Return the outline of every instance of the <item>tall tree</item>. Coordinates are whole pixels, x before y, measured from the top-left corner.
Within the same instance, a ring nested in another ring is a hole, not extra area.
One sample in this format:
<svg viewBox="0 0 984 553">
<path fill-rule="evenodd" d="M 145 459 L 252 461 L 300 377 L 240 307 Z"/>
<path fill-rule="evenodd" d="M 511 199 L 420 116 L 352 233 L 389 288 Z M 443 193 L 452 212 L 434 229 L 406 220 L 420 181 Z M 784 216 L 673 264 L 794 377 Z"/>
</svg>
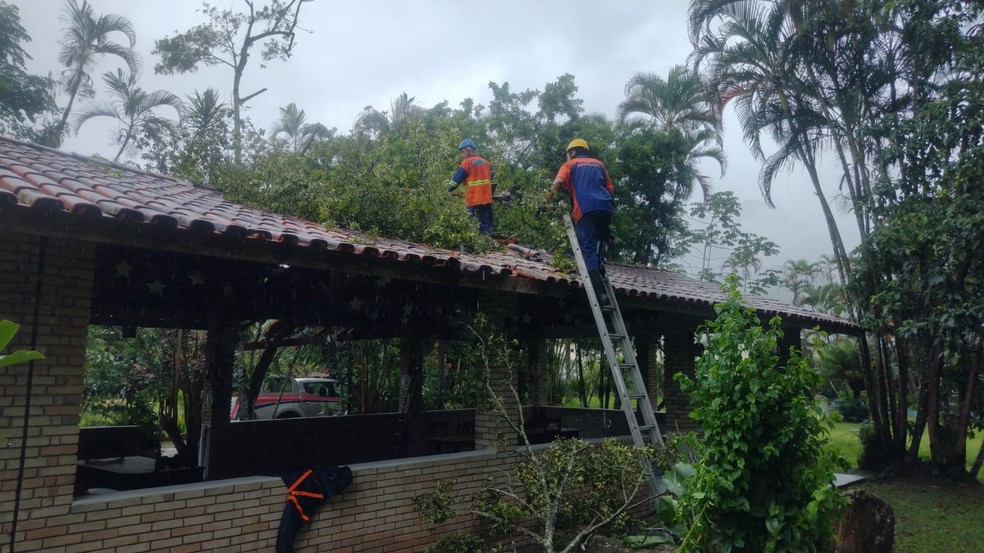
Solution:
<svg viewBox="0 0 984 553">
<path fill-rule="evenodd" d="M 89 97 L 93 95 L 90 73 L 94 68 L 99 57 L 106 54 L 117 56 L 125 62 L 131 74 L 136 74 L 139 70 L 139 61 L 135 51 L 136 35 L 131 22 L 122 16 L 114 14 L 104 14 L 96 16 L 91 5 L 85 0 L 80 5 L 74 0 L 68 0 L 63 19 L 68 26 L 65 28 L 59 60 L 67 69 L 63 74 L 64 91 L 68 94 L 68 102 L 58 122 L 47 139 L 49 145 L 56 147 L 61 144 L 73 105 L 78 96 Z M 114 35 L 122 34 L 128 41 L 128 47 L 113 41 Z"/>
<path fill-rule="evenodd" d="M 116 120 L 119 126 L 115 134 L 115 142 L 119 145 L 119 149 L 113 161 L 118 161 L 122 154 L 139 143 L 147 143 L 174 133 L 176 129 L 176 122 L 158 115 L 159 108 L 171 107 L 180 115 L 181 103 L 180 98 L 169 92 L 161 90 L 147 92 L 137 85 L 135 76 L 118 69 L 116 73 L 108 72 L 104 74 L 104 81 L 113 99 L 87 107 L 79 113 L 74 124 L 74 130 L 77 134 L 80 127 L 88 121 L 98 117 L 108 117 Z"/>
<path fill-rule="evenodd" d="M 302 4 L 310 0 L 272 0 L 268 5 L 257 8 L 253 0 L 243 0 L 248 9 L 245 13 L 228 9 L 222 10 L 205 2 L 201 11 L 209 21 L 184 32 L 157 40 L 153 53 L 161 55 L 161 62 L 155 65 L 155 73 L 163 74 L 187 73 L 197 71 L 200 63 L 207 66 L 222 65 L 229 67 L 233 73 L 232 91 L 233 137 L 233 150 L 235 162 L 241 163 L 243 151 L 243 126 L 242 107 L 246 102 L 264 92 L 266 88 L 244 95 L 240 89 L 252 48 L 258 44 L 263 44 L 262 59 L 268 61 L 275 59 L 287 60 L 291 57 Z"/>
<path fill-rule="evenodd" d="M 922 370 L 940 352 L 907 343 L 906 335 L 892 328 L 899 322 L 885 311 L 890 304 L 871 298 L 888 299 L 899 280 L 898 265 L 884 263 L 871 238 L 894 220 L 882 211 L 898 202 L 899 191 L 894 189 L 912 168 L 900 155 L 888 155 L 896 147 L 920 152 L 923 146 L 909 134 L 887 132 L 881 123 L 909 119 L 936 96 L 940 87 L 954 76 L 954 61 L 969 44 L 980 48 L 980 4 L 958 0 L 918 0 L 820 3 L 723 0 L 694 1 L 690 7 L 691 32 L 696 50 L 695 62 L 706 70 L 722 98 L 734 101 L 751 148 L 765 160 L 759 183 L 768 202 L 772 182 L 779 169 L 793 162 L 803 163 L 825 215 L 842 283 L 851 273 L 851 315 L 872 325 L 872 342 L 860 341 L 867 390 L 872 400 L 873 446 L 882 450 L 887 463 L 904 463 L 908 424 L 907 413 L 911 383 L 910 368 Z M 862 241 L 856 257 L 848 256 L 817 174 L 817 158 L 821 151 L 832 151 L 843 172 L 839 184 L 850 205 Z M 761 153 L 761 134 L 771 134 L 780 148 L 768 158 Z M 946 398 L 938 394 L 920 407 L 938 415 Z M 903 174 L 901 180 L 883 179 L 876 185 L 873 174 Z M 980 64 L 964 70 L 964 77 L 980 73 Z M 947 440 L 953 435 L 944 431 L 936 436 Z M 914 444 L 921 433 L 918 418 Z"/>
<path fill-rule="evenodd" d="M 697 1 L 691 3 L 690 20 L 691 39 L 694 45 L 693 62 L 702 72 L 719 99 L 721 110 L 727 103 L 734 103 L 746 141 L 753 155 L 764 162 L 758 183 L 766 203 L 774 207 L 771 195 L 772 184 L 779 170 L 799 161 L 805 168 L 824 215 L 835 256 L 838 260 L 842 282 L 847 280 L 848 256 L 836 219 L 820 180 L 817 158 L 820 138 L 825 135 L 819 125 L 816 111 L 797 72 L 798 55 L 801 51 L 795 30 L 784 16 L 787 2 Z M 762 146 L 763 135 L 771 136 L 780 146 L 775 153 L 767 156 Z"/>
<path fill-rule="evenodd" d="M 772 207 L 771 186 L 779 170 L 798 162 L 802 163 L 825 218 L 841 281 L 846 283 L 850 260 L 835 217 L 819 176 L 818 155 L 824 146 L 832 146 L 830 126 L 836 123 L 824 117 L 816 89 L 809 84 L 805 65 L 828 54 L 826 44 L 803 28 L 804 22 L 825 16 L 821 7 L 792 2 L 782 2 L 723 0 L 697 0 L 690 5 L 690 33 L 695 50 L 691 61 L 705 73 L 723 103 L 733 103 L 750 150 L 763 164 L 758 181 L 766 203 Z M 886 437 L 889 443 L 898 437 L 878 410 L 872 417 L 878 435 Z M 776 152 L 766 156 L 763 146 L 763 136 L 771 137 L 779 146 Z M 862 317 L 863 301 L 857 298 L 853 314 L 857 321 Z M 873 380 L 867 383 L 870 389 L 876 389 L 874 370 L 867 373 Z M 867 342 L 861 341 L 862 355 L 868 355 Z"/>
<path fill-rule="evenodd" d="M 615 258 L 639 264 L 656 265 L 685 253 L 678 246 L 678 241 L 685 229 L 682 219 L 685 201 L 692 189 L 693 168 L 686 160 L 691 144 L 682 133 L 676 130 L 666 131 L 650 127 L 630 129 L 624 127 L 617 141 L 616 160 L 611 169 L 611 176 L 615 184 L 615 197 L 618 207 L 614 214 L 613 231 L 615 238 L 612 254 Z"/>
<path fill-rule="evenodd" d="M 877 130 L 891 138 L 885 149 L 888 172 L 880 172 L 873 188 L 872 217 L 882 222 L 866 239 L 871 254 L 857 271 L 872 270 L 881 277 L 870 287 L 868 278 L 855 278 L 853 284 L 876 305 L 865 322 L 895 336 L 899 370 L 918 373 L 918 412 L 908 457 L 915 461 L 924 427 L 929 437 L 932 463 L 939 472 L 958 478 L 966 477 L 967 436 L 971 425 L 980 426 L 980 415 L 984 411 L 979 390 L 984 384 L 984 265 L 979 249 L 984 242 L 984 136 L 984 57 L 979 22 L 984 8 L 950 13 L 952 28 L 975 29 L 966 23 L 978 23 L 976 30 L 953 42 L 955 58 L 935 90 L 916 102 L 913 117 L 886 117 Z"/>
<path fill-rule="evenodd" d="M 17 7 L 0 0 L 0 133 L 26 138 L 36 138 L 33 131 L 27 123 L 33 122 L 41 115 L 54 108 L 54 102 L 51 93 L 51 83 L 49 79 L 27 73 L 24 60 L 31 59 L 21 46 L 21 42 L 31 41 L 30 37 L 21 25 Z"/>
<path fill-rule="evenodd" d="M 406 92 L 402 92 L 397 98 L 391 101 L 390 119 L 396 128 L 413 118 L 421 115 L 424 111 L 422 107 L 415 103 L 415 98 L 409 96 Z"/>
</svg>

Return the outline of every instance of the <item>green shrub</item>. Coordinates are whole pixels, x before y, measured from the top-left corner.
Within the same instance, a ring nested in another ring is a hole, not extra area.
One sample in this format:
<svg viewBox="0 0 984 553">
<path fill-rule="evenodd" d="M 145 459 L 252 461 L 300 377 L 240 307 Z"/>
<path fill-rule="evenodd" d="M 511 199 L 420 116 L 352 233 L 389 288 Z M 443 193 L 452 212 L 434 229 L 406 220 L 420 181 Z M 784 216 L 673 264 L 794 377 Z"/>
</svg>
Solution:
<svg viewBox="0 0 984 553">
<path fill-rule="evenodd" d="M 718 317 L 703 329 L 707 347 L 698 361 L 694 380 L 678 374 L 682 389 L 691 395 L 694 419 L 703 429 L 703 435 L 692 440 L 697 459 L 693 475 L 679 500 L 678 512 L 690 529 L 681 546 L 681 551 L 746 551 L 750 552 L 813 551 L 823 547 L 831 537 L 833 520 L 844 500 L 833 484 L 835 467 L 844 462 L 822 448 L 832 425 L 814 395 L 819 377 L 794 349 L 786 365 L 780 367 L 777 346 L 783 333 L 777 316 L 765 329 L 753 311 L 744 309 L 733 278 L 724 286 L 729 300 L 716 306 Z"/>
<path fill-rule="evenodd" d="M 452 494 L 456 482 L 452 480 L 443 480 L 437 483 L 433 491 L 415 496 L 412 501 L 415 510 L 426 523 L 431 524 L 430 533 L 434 535 L 437 531 L 436 525 L 453 520 L 456 516 L 455 507 L 455 499 Z M 424 553 L 483 553 L 485 549 L 483 541 L 476 536 L 466 534 L 450 533 L 442 536 L 432 545 L 426 549 Z"/>
<path fill-rule="evenodd" d="M 487 549 L 481 539 L 473 535 L 452 533 L 442 536 L 439 540 L 425 550 L 425 553 L 486 553 Z"/>
<path fill-rule="evenodd" d="M 841 391 L 831 403 L 832 409 L 839 413 L 844 421 L 858 423 L 870 418 L 870 412 L 867 395 L 863 393 L 857 396 L 847 391 Z"/>
<path fill-rule="evenodd" d="M 891 450 L 879 441 L 878 435 L 870 421 L 862 423 L 859 427 L 858 434 L 861 444 L 861 452 L 858 458 L 858 469 L 868 471 L 880 471 L 891 465 L 890 456 L 887 452 Z"/>
</svg>

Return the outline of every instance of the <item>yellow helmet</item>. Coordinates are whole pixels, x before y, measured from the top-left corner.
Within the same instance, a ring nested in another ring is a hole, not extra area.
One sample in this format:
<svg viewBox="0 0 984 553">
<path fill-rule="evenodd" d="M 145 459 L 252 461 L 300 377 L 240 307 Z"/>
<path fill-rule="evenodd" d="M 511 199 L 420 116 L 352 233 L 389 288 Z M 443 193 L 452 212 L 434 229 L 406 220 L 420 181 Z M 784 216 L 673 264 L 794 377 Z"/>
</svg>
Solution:
<svg viewBox="0 0 984 553">
<path fill-rule="evenodd" d="M 571 141 L 567 147 L 566 151 L 570 151 L 572 149 L 576 147 L 580 147 L 586 150 L 590 150 L 587 142 L 582 139 L 578 138 Z"/>
</svg>

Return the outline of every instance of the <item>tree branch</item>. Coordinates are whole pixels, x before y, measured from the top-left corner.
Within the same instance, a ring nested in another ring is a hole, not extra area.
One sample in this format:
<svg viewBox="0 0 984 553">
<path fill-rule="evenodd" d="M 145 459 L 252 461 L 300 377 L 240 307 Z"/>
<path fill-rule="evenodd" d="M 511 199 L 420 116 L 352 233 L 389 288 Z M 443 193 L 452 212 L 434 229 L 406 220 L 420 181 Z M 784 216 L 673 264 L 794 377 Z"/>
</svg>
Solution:
<svg viewBox="0 0 984 553">
<path fill-rule="evenodd" d="M 263 88 L 247 96 L 243 97 L 240 101 L 241 104 L 244 104 L 251 99 L 263 93 L 268 90 L 267 88 Z"/>
</svg>

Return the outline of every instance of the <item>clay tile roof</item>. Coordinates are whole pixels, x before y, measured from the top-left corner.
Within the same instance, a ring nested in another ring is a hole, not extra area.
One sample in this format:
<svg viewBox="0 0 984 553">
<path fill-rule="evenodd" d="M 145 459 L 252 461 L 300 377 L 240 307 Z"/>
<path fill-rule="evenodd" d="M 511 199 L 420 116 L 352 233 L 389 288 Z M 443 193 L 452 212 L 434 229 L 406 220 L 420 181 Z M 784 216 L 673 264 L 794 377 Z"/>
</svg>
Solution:
<svg viewBox="0 0 984 553">
<path fill-rule="evenodd" d="M 509 245 L 504 252 L 472 254 L 441 249 L 391 238 L 373 237 L 354 231 L 329 229 L 316 223 L 247 207 L 224 200 L 219 192 L 196 186 L 184 180 L 114 165 L 0 136 L 0 216 L 10 206 L 44 212 L 61 211 L 86 220 L 99 218 L 131 221 L 175 231 L 273 242 L 285 246 L 334 251 L 466 272 L 484 272 L 560 286 L 580 286 L 576 277 L 552 267 L 549 253 L 515 244 Z M 649 267 L 610 264 L 609 277 L 619 293 L 664 305 L 687 305 L 707 309 L 725 297 L 716 285 L 700 282 L 683 275 Z M 748 296 L 745 303 L 765 313 L 790 316 L 808 326 L 816 325 L 855 334 L 861 328 L 850 322 L 764 297 Z"/>
</svg>

